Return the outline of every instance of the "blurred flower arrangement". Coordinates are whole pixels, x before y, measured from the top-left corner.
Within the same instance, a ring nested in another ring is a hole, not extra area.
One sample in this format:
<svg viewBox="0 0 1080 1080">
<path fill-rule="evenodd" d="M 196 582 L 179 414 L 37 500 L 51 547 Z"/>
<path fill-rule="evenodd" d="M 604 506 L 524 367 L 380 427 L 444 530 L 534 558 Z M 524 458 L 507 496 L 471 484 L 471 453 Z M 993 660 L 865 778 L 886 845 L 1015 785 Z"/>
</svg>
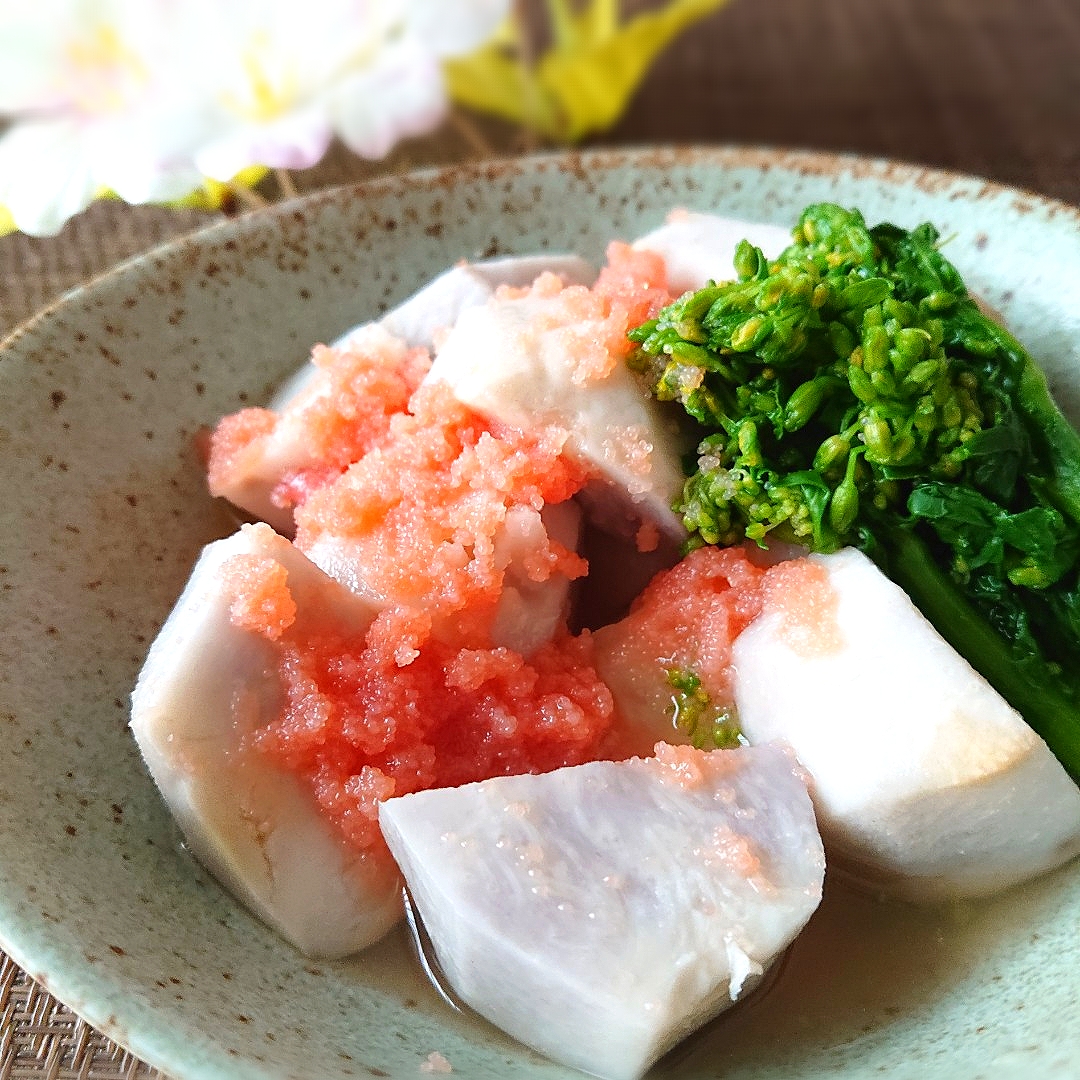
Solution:
<svg viewBox="0 0 1080 1080">
<path fill-rule="evenodd" d="M 289 172 L 319 163 L 335 139 L 363 159 L 381 159 L 402 140 L 436 131 L 452 114 L 471 132 L 466 116 L 480 114 L 516 125 L 536 141 L 571 144 L 616 122 L 654 60 L 680 31 L 723 5 L 726 0 L 669 0 L 624 18 L 615 0 L 227 0 L 0 0 L 0 231 L 49 236 L 98 197 L 214 208 L 247 193 L 275 170 L 282 192 L 291 192 Z M 538 20 L 546 27 L 542 46 L 532 47 Z"/>
</svg>

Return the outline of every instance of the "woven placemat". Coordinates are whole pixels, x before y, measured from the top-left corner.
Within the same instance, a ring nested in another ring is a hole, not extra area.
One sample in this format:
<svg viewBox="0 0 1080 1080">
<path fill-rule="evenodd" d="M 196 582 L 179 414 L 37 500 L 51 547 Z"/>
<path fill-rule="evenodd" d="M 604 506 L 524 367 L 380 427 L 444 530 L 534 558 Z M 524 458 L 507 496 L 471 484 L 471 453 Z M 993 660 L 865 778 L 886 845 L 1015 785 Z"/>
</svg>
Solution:
<svg viewBox="0 0 1080 1080">
<path fill-rule="evenodd" d="M 1065 0 L 736 0 L 689 34 L 661 58 L 622 121 L 602 142 L 723 142 L 823 149 L 890 157 L 984 176 L 1080 205 L 1080 4 Z M 65 292 L 128 257 L 223 216 L 101 202 L 71 222 L 58 237 L 40 240 L 17 235 L 0 238 L 0 337 Z M 0 952 L 0 1080 L 124 1080 L 162 1076 L 78 1019 Z M 474 156 L 479 151 L 469 130 L 457 129 L 401 150 L 386 162 L 370 166 L 336 149 L 315 169 L 295 177 L 300 192 L 353 181 L 376 173 Z M 485 125 L 480 133 L 498 153 L 515 149 L 513 135 Z"/>
<path fill-rule="evenodd" d="M 164 1080 L 164 1074 L 150 1067 L 102 1036 L 41 988 L 5 955 L 0 954 L 0 1080 L 151 1080 Z"/>
</svg>

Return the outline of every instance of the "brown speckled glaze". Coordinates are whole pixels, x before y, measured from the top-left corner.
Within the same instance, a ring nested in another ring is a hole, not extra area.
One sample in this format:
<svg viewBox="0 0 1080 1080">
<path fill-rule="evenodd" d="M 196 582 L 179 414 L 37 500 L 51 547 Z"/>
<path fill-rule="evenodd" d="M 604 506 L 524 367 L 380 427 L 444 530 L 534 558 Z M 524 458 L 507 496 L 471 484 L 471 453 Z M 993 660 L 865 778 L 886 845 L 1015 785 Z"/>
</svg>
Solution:
<svg viewBox="0 0 1080 1080">
<path fill-rule="evenodd" d="M 33 976 L 108 1034 L 182 1080 L 414 1076 L 431 1050 L 443 1052 L 461 1077 L 502 1079 L 576 1076 L 453 1014 L 414 972 L 402 933 L 348 963 L 312 965 L 240 909 L 184 852 L 127 731 L 128 696 L 146 651 L 203 544 L 233 528 L 228 513 L 206 496 L 195 446 L 197 433 L 224 412 L 264 401 L 311 347 L 380 312 L 459 258 L 538 250 L 574 250 L 599 259 L 609 238 L 634 238 L 678 205 L 785 223 L 807 202 L 829 198 L 861 207 L 870 219 L 938 223 L 954 260 L 1040 359 L 1073 416 L 1080 414 L 1080 212 L 974 179 L 889 163 L 766 150 L 684 148 L 559 155 L 420 174 L 326 193 L 258 212 L 151 252 L 66 296 L 0 345 L 0 737 L 0 942 Z M 1009 899 L 962 912 L 907 917 L 865 900 L 818 918 L 767 996 L 735 1012 L 662 1064 L 658 1076 L 734 1078 L 1003 1075 L 1067 1076 L 1080 1056 L 1073 995 L 1080 972 L 1080 877 L 1073 866 Z"/>
</svg>

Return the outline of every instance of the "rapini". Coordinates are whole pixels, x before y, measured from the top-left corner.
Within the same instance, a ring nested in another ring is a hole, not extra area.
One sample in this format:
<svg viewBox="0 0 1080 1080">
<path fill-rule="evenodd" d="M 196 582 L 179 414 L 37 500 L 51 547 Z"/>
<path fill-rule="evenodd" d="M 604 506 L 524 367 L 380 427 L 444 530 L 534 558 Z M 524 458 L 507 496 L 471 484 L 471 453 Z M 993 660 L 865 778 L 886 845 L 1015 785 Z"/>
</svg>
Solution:
<svg viewBox="0 0 1080 1080">
<path fill-rule="evenodd" d="M 983 673 L 1044 737 L 1075 778 L 1080 774 L 1080 583 L 1080 438 L 1052 401 L 1043 375 L 1013 336 L 982 312 L 939 247 L 937 230 L 927 223 L 909 231 L 890 224 L 868 227 L 859 211 L 818 203 L 802 212 L 791 244 L 773 263 L 745 240 L 735 254 L 736 279 L 686 294 L 630 334 L 639 347 L 632 361 L 660 400 L 678 401 L 700 428 L 697 459 L 678 505 L 690 535 L 689 545 L 785 540 L 825 553 L 846 545 L 859 545 L 905 588 L 947 639 Z"/>
</svg>

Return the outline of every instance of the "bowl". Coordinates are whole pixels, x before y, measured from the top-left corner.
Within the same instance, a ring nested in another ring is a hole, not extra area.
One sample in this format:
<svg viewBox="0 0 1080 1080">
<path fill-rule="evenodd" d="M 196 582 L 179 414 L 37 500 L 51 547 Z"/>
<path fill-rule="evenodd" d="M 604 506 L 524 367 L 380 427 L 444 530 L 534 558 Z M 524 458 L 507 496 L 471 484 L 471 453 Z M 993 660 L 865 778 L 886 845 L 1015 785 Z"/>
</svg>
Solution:
<svg viewBox="0 0 1080 1080">
<path fill-rule="evenodd" d="M 232 515 L 207 495 L 197 448 L 199 433 L 224 413 L 266 400 L 318 343 L 386 309 L 460 258 L 567 249 L 599 260 L 609 239 L 640 236 L 678 206 L 791 225 L 803 204 L 826 199 L 860 207 L 870 221 L 935 222 L 969 285 L 999 311 L 1045 369 L 1066 411 L 1080 418 L 1080 215 L 1063 204 L 974 179 L 886 161 L 762 149 L 716 147 L 568 153 L 429 171 L 328 191 L 251 213 L 149 252 L 63 297 L 0 345 L 0 471 L 6 480 L 0 534 L 0 944 L 38 981 L 106 1034 L 179 1080 L 416 1076 L 440 1053 L 460 1076 L 503 1080 L 577 1077 L 448 1005 L 422 975 L 405 928 L 348 962 L 312 963 L 259 923 L 194 862 L 184 847 L 127 731 L 129 696 L 141 663 L 203 544 L 234 529 Z M 765 991 L 725 1015 L 659 1063 L 655 1076 L 769 1080 L 822 1077 L 1072 1076 L 1080 1053 L 1074 990 L 1080 973 L 1080 868 L 1073 865 L 990 901 L 918 909 L 882 902 L 830 882 L 824 903 Z"/>
</svg>

